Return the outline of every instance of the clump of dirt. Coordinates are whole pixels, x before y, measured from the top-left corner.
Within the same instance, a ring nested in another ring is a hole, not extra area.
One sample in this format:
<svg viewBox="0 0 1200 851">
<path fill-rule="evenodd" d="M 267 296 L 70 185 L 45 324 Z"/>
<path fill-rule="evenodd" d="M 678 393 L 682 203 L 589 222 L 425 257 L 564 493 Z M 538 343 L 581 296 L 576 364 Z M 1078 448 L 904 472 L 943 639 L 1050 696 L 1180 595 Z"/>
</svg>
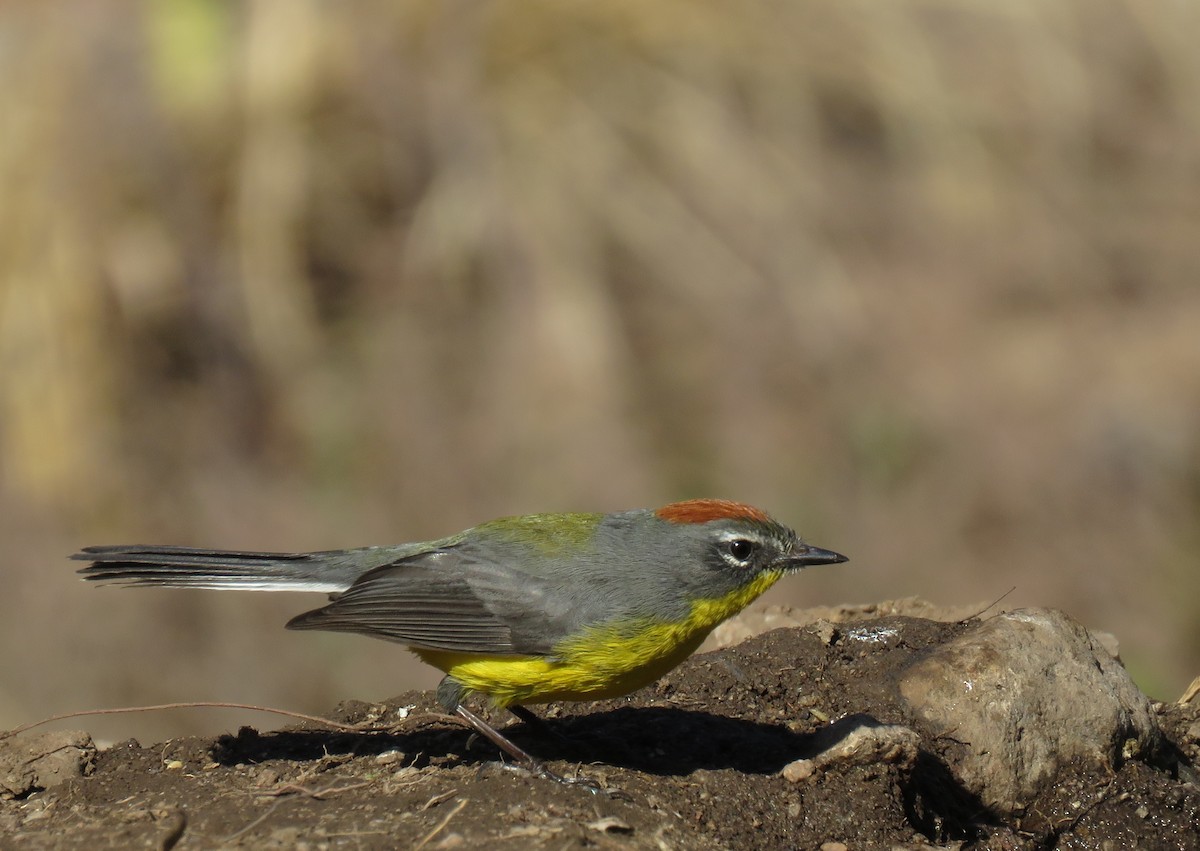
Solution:
<svg viewBox="0 0 1200 851">
<path fill-rule="evenodd" d="M 1200 758 L 1200 705 L 1152 705 L 1153 721 L 1163 731 L 1154 749 L 1117 749 L 1115 759 L 1062 759 L 1053 777 L 1004 812 L 988 806 L 957 774 L 970 745 L 944 730 L 930 731 L 898 687 L 913 666 L 981 627 L 978 621 L 946 623 L 904 616 L 863 622 L 775 630 L 726 649 L 695 656 L 653 686 L 622 700 L 542 707 L 542 728 L 513 723 L 506 732 L 560 774 L 578 774 L 604 790 L 552 783 L 500 762 L 494 748 L 440 714 L 429 693 L 408 693 L 380 705 L 346 702 L 332 715 L 338 722 L 372 724 L 374 732 L 351 732 L 306 726 L 265 733 L 248 728 L 213 739 L 193 737 L 145 747 L 131 740 L 80 759 L 80 776 L 40 789 L 35 785 L 0 803 L 0 844 L 25 848 L 232 847 L 277 848 L 529 848 L 766 849 L 845 846 L 849 848 L 1200 848 L 1200 791 L 1190 764 Z M 29 736 L 0 741 L 9 750 Z"/>
</svg>

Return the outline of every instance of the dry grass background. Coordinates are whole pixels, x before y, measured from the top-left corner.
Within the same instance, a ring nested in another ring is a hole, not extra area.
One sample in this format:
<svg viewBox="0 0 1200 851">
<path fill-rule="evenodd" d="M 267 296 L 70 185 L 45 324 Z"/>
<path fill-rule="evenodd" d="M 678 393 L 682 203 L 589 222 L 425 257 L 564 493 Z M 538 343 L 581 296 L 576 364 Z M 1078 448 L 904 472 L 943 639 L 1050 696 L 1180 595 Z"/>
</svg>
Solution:
<svg viewBox="0 0 1200 851">
<path fill-rule="evenodd" d="M 0 5 L 0 313 L 0 727 L 70 708 L 200 698 L 255 700 L 320 712 L 342 697 L 376 698 L 435 681 L 395 647 L 350 636 L 283 633 L 283 620 L 316 601 L 310 597 L 100 590 L 77 583 L 64 556 L 82 544 L 145 541 L 269 549 L 314 549 L 435 537 L 490 517 L 533 510 L 618 509 L 707 494 L 754 501 L 853 561 L 788 582 L 770 600 L 829 604 L 919 594 L 947 604 L 994 598 L 1016 585 L 1008 604 L 1058 606 L 1121 637 L 1125 660 L 1151 694 L 1174 698 L 1200 667 L 1200 58 L 1200 5 L 1137 0 L 825 2 L 317 2 L 310 0 L 26 3 Z M 223 716 L 152 716 L 87 725 L 109 735 L 153 737 L 237 724 Z"/>
</svg>

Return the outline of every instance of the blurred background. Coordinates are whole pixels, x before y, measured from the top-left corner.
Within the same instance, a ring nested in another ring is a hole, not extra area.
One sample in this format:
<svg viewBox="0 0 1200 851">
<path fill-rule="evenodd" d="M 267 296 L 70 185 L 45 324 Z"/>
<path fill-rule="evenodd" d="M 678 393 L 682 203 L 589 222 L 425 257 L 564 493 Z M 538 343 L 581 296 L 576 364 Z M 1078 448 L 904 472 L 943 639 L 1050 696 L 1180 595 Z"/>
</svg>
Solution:
<svg viewBox="0 0 1200 851">
<path fill-rule="evenodd" d="M 708 495 L 754 502 L 852 561 L 781 583 L 766 603 L 831 604 L 918 595 L 946 605 L 986 601 L 1058 607 L 1119 637 L 1126 665 L 1151 696 L 1173 700 L 1200 669 L 1200 50 L 1200 4 L 1135 0 L 818 2 L 522 2 L 249 0 L 9 2 L 0 8 L 0 570 L 0 728 L 73 709 L 201 699 L 250 701 L 321 713 L 347 697 L 373 701 L 438 680 L 399 647 L 355 636 L 283 631 L 283 622 L 321 597 L 107 589 L 80 584 L 65 556 L 88 543 L 169 543 L 275 550 L 322 549 L 433 538 L 500 515 L 557 510 L 615 510 Z M 69 722 L 115 740 L 273 724 L 272 717 L 192 711 Z"/>
</svg>

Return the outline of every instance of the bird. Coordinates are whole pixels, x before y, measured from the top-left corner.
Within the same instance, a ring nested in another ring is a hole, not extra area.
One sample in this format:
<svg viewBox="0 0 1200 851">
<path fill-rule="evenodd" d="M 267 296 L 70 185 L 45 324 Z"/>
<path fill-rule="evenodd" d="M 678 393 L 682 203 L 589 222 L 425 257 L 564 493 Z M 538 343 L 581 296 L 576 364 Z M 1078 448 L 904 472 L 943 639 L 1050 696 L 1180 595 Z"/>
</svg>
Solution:
<svg viewBox="0 0 1200 851">
<path fill-rule="evenodd" d="M 86 580 L 126 585 L 238 590 L 323 592 L 329 603 L 290 619 L 287 629 L 354 632 L 407 645 L 422 661 L 444 672 L 435 694 L 439 703 L 536 775 L 568 783 L 469 709 L 463 701 L 478 694 L 530 724 L 539 721 L 526 705 L 618 697 L 654 682 L 689 656 L 715 627 L 744 608 L 783 577 L 812 565 L 845 563 L 847 556 L 811 545 L 761 509 L 733 500 L 704 498 L 671 503 L 659 508 L 603 513 L 545 513 L 499 518 L 438 540 L 305 553 L 256 552 L 172 546 L 87 546 L 70 558 L 91 562 L 78 571 Z"/>
</svg>

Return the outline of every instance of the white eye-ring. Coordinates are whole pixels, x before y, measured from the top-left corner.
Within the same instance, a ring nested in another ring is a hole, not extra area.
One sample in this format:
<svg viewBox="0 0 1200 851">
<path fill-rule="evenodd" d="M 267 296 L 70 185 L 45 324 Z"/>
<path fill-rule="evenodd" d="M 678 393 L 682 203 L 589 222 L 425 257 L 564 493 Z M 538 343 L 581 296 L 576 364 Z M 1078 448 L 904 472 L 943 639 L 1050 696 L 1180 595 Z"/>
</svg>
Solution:
<svg viewBox="0 0 1200 851">
<path fill-rule="evenodd" d="M 729 532 L 722 536 L 719 545 L 719 551 L 724 561 L 733 567 L 740 569 L 744 569 L 750 566 L 764 542 L 755 536 L 740 532 Z"/>
</svg>

